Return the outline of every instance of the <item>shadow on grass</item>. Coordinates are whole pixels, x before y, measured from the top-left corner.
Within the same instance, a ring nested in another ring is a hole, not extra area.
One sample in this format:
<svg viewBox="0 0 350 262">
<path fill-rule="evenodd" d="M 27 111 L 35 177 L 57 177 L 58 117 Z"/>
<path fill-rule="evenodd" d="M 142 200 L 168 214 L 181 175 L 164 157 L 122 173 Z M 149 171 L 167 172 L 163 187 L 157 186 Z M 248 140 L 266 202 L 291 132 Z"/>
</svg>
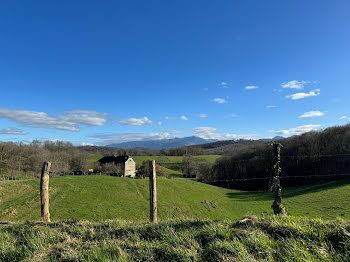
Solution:
<svg viewBox="0 0 350 262">
<path fill-rule="evenodd" d="M 336 188 L 350 184 L 350 179 L 344 179 L 346 180 L 342 180 L 324 183 L 320 184 L 316 184 L 305 186 L 289 188 L 286 188 L 284 191 L 282 188 L 282 193 L 285 199 L 286 198 L 293 197 L 301 195 L 310 193 L 314 193 L 322 191 Z"/>
<path fill-rule="evenodd" d="M 163 166 L 167 168 L 175 171 L 179 171 L 180 173 L 181 169 L 181 165 L 177 163 L 166 163 L 161 166 Z"/>
<path fill-rule="evenodd" d="M 235 192 L 230 192 L 226 194 L 227 197 L 233 199 L 237 201 L 266 201 L 271 199 L 271 197 L 270 192 L 254 192 L 242 191 L 239 191 Z"/>
<path fill-rule="evenodd" d="M 343 180 L 335 181 L 320 184 L 316 184 L 304 186 L 287 188 L 282 190 L 282 198 L 289 198 L 305 194 L 314 193 L 319 192 L 325 190 L 332 189 L 346 185 L 350 184 L 350 179 Z M 238 192 L 230 192 L 225 195 L 229 198 L 234 199 L 237 201 L 268 201 L 272 199 L 272 193 L 268 191 L 262 192 L 236 191 Z"/>
</svg>

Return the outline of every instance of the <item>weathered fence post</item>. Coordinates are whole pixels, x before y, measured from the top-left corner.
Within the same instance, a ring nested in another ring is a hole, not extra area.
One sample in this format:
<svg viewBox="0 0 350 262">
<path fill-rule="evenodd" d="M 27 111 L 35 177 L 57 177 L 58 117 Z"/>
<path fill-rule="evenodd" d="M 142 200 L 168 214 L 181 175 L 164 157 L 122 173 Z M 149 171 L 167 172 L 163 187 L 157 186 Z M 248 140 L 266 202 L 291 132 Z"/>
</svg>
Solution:
<svg viewBox="0 0 350 262">
<path fill-rule="evenodd" d="M 149 178 L 150 199 L 150 221 L 153 222 L 157 222 L 157 197 L 156 178 L 156 165 L 155 160 L 153 160 L 149 162 L 150 171 Z"/>
<path fill-rule="evenodd" d="M 275 215 L 283 215 L 286 213 L 284 208 L 282 204 L 281 185 L 280 184 L 281 162 L 281 158 L 280 154 L 282 145 L 281 144 L 277 142 L 273 142 L 272 144 L 273 148 L 274 161 L 273 166 L 273 174 L 272 181 L 271 190 L 273 193 L 274 197 L 274 201 L 272 205 L 272 209 L 273 209 Z"/>
<path fill-rule="evenodd" d="M 50 222 L 49 203 L 49 174 L 51 166 L 51 162 L 44 162 L 42 167 L 41 176 L 40 188 L 41 206 L 41 218 L 44 223 Z"/>
</svg>

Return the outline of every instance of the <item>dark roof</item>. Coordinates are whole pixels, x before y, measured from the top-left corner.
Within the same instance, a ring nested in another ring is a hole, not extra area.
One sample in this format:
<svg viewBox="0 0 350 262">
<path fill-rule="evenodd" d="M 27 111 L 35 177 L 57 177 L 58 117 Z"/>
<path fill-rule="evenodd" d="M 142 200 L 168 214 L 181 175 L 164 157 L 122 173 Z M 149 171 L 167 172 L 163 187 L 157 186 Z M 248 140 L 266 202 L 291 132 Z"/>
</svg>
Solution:
<svg viewBox="0 0 350 262">
<path fill-rule="evenodd" d="M 113 156 L 108 156 L 102 157 L 102 158 L 98 160 L 101 164 L 110 163 L 114 162 L 115 164 L 124 163 L 129 159 L 129 156 L 121 156 L 111 155 Z"/>
</svg>

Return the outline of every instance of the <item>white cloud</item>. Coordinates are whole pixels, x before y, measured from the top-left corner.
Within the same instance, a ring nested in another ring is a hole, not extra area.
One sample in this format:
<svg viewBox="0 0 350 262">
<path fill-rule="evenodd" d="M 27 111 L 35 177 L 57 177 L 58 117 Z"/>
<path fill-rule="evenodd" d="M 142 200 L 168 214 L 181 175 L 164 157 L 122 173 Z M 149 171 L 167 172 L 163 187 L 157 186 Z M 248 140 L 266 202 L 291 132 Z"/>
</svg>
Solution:
<svg viewBox="0 0 350 262">
<path fill-rule="evenodd" d="M 28 133 L 20 129 L 16 128 L 5 128 L 0 130 L 0 135 L 24 135 L 28 134 Z"/>
<path fill-rule="evenodd" d="M 276 134 L 283 136 L 289 136 L 298 135 L 315 130 L 317 130 L 318 127 L 320 127 L 320 125 L 305 125 L 294 128 L 291 128 L 286 130 L 282 130 L 276 131 Z"/>
<path fill-rule="evenodd" d="M 200 137 L 204 139 L 210 139 L 225 140 L 244 139 L 251 139 L 257 136 L 253 134 L 249 135 L 240 135 L 229 133 L 217 133 L 217 128 L 213 127 L 196 127 L 198 128 L 193 128 L 194 135 Z"/>
<path fill-rule="evenodd" d="M 206 91 L 210 90 L 207 88 L 202 89 L 205 91 Z"/>
<path fill-rule="evenodd" d="M 299 118 L 304 118 L 315 117 L 319 117 L 324 116 L 324 113 L 320 111 L 308 111 L 310 112 L 305 112 L 305 113 L 299 116 Z"/>
<path fill-rule="evenodd" d="M 164 118 L 167 120 L 175 120 L 175 117 L 171 117 L 167 116 Z"/>
<path fill-rule="evenodd" d="M 278 106 L 272 105 L 267 105 L 265 108 L 269 109 L 276 108 Z"/>
<path fill-rule="evenodd" d="M 202 118 L 206 118 L 209 116 L 207 114 L 203 113 L 199 114 L 199 117 Z"/>
<path fill-rule="evenodd" d="M 43 128 L 64 130 L 73 131 L 79 131 L 80 129 L 78 125 L 79 124 L 94 126 L 100 126 L 104 124 L 107 120 L 107 114 L 89 110 L 78 110 L 66 111 L 63 115 L 53 116 L 43 112 L 39 112 L 23 110 L 8 109 L 4 108 L 0 108 L 0 118 L 4 118 L 12 120 L 26 126 Z"/>
<path fill-rule="evenodd" d="M 282 88 L 300 89 L 303 89 L 304 85 L 308 82 L 307 81 L 303 81 L 293 80 L 292 81 L 286 82 L 284 82 L 281 84 Z"/>
<path fill-rule="evenodd" d="M 188 121 L 189 119 L 185 116 L 183 115 L 179 118 L 184 121 Z"/>
<path fill-rule="evenodd" d="M 127 125 L 140 126 L 146 125 L 153 124 L 153 121 L 150 120 L 146 117 L 142 117 L 144 118 L 134 118 L 119 120 L 118 122 L 123 125 Z"/>
<path fill-rule="evenodd" d="M 173 138 L 176 134 L 180 133 L 177 131 L 163 131 L 165 132 L 151 133 L 124 133 L 102 134 L 97 134 L 90 137 L 101 139 L 102 140 L 101 144 L 106 145 L 117 143 L 120 143 L 132 141 L 154 140 L 157 140 Z"/>
<path fill-rule="evenodd" d="M 82 141 L 81 146 L 94 146 L 94 144 L 93 143 L 83 142 Z"/>
<path fill-rule="evenodd" d="M 260 86 L 249 85 L 251 86 L 247 86 L 246 85 L 245 90 L 249 90 L 258 89 L 259 87 Z"/>
<path fill-rule="evenodd" d="M 228 88 L 228 83 L 224 82 L 221 82 L 220 85 L 220 87 L 224 88 Z"/>
<path fill-rule="evenodd" d="M 316 89 L 316 90 L 311 91 L 308 93 L 297 93 L 290 95 L 286 96 L 286 98 L 291 98 L 289 99 L 295 100 L 302 99 L 307 97 L 318 96 L 320 95 L 320 89 Z"/>
<path fill-rule="evenodd" d="M 163 122 L 159 121 L 156 123 L 160 126 L 163 124 L 161 123 Z"/>
<path fill-rule="evenodd" d="M 350 121 L 350 116 L 343 116 L 338 119 L 342 120 L 346 120 Z"/>
<path fill-rule="evenodd" d="M 227 103 L 227 101 L 223 98 L 214 98 L 213 101 L 220 104 Z"/>
<path fill-rule="evenodd" d="M 66 111 L 64 115 L 61 118 L 71 122 L 82 124 L 94 126 L 102 126 L 107 120 L 107 114 L 94 111 L 86 110 L 72 110 L 70 111 Z"/>
</svg>

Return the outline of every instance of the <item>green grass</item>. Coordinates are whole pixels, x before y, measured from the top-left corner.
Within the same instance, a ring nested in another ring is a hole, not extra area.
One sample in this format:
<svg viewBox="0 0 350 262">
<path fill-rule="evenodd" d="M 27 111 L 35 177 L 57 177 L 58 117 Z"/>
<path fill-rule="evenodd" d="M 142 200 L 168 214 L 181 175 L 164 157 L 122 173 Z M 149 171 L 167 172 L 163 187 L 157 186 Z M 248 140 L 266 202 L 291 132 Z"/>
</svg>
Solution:
<svg viewBox="0 0 350 262">
<path fill-rule="evenodd" d="M 169 169 L 180 172 L 181 171 L 183 156 L 133 156 L 132 158 L 134 159 L 137 165 L 141 165 L 143 161 L 148 160 L 154 160 L 159 163 L 163 166 Z M 222 157 L 218 155 L 201 155 L 199 156 L 194 156 L 195 161 L 198 163 L 205 161 L 207 161 L 211 163 L 215 162 L 217 158 Z"/>
<path fill-rule="evenodd" d="M 182 174 L 181 170 L 183 157 L 181 156 L 132 156 L 132 157 L 136 163 L 137 167 L 141 166 L 142 162 L 148 160 L 154 160 L 165 168 L 163 170 L 164 172 L 166 177 L 167 176 L 179 177 L 183 175 Z M 200 163 L 204 161 L 209 161 L 207 162 L 213 163 L 220 157 L 222 156 L 219 155 L 201 155 L 197 156 L 194 156 L 195 162 Z M 96 162 L 97 161 L 104 156 L 100 155 L 89 155 L 88 159 L 90 163 Z"/>
<path fill-rule="evenodd" d="M 245 222 L 227 221 L 197 220 L 168 221 L 157 224 L 137 224 L 115 220 L 96 223 L 72 221 L 44 224 L 40 223 L 8 224 L 0 224 L 0 261 L 136 261 L 289 261 L 350 261 L 350 221 L 341 220 L 327 221 L 317 219 L 313 220 L 288 216 L 284 217 L 246 218 Z"/>
<path fill-rule="evenodd" d="M 182 164 L 183 156 L 132 156 L 132 157 L 138 165 L 142 163 L 142 161 L 149 160 L 153 160 L 160 161 L 166 163 Z M 215 162 L 217 158 L 222 157 L 219 155 L 201 155 L 197 156 L 193 156 L 194 158 L 197 162 L 206 161 L 213 163 Z"/>
<path fill-rule="evenodd" d="M 102 158 L 103 156 L 104 155 L 92 154 L 88 156 L 88 161 L 91 162 L 95 162 Z"/>
<path fill-rule="evenodd" d="M 149 212 L 149 187 L 147 179 L 134 179 L 95 175 L 93 176 L 67 176 L 50 178 L 50 207 L 51 217 L 53 221 L 76 219 L 80 220 L 101 221 L 108 219 L 119 219 L 137 222 L 144 222 L 148 220 Z M 226 189 L 184 179 L 175 178 L 171 179 L 159 178 L 157 182 L 158 194 L 158 213 L 160 220 L 177 219 L 213 219 L 217 220 L 238 219 L 246 215 L 262 215 L 271 214 L 272 194 L 268 192 L 248 192 Z M 318 217 L 328 219 L 339 217 L 350 219 L 350 180 L 344 180 L 320 185 L 314 185 L 295 188 L 290 188 L 283 190 L 283 202 L 287 209 L 288 214 L 295 216 L 307 216 L 313 218 Z M 0 221 L 38 221 L 40 217 L 39 190 L 39 179 L 0 182 Z"/>
</svg>

